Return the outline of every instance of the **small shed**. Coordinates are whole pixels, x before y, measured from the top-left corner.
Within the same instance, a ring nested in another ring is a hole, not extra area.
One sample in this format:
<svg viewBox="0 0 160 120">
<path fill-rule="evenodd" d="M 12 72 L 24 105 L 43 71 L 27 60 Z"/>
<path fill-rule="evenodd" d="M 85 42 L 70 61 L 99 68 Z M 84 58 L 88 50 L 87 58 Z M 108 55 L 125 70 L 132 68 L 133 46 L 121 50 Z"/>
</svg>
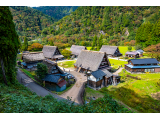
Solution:
<svg viewBox="0 0 160 120">
<path fill-rule="evenodd" d="M 65 79 L 63 79 L 60 75 L 48 74 L 48 76 L 47 74 L 43 80 L 45 84 L 45 87 L 52 91 L 54 91 L 58 92 L 62 91 L 66 89 L 66 85 L 67 81 L 66 83 Z"/>
<path fill-rule="evenodd" d="M 140 49 L 135 51 L 140 55 L 138 56 L 142 57 L 144 52 L 144 51 Z"/>
<path fill-rule="evenodd" d="M 125 55 L 127 57 L 135 58 L 139 58 L 139 56 L 138 52 L 126 52 Z"/>
</svg>

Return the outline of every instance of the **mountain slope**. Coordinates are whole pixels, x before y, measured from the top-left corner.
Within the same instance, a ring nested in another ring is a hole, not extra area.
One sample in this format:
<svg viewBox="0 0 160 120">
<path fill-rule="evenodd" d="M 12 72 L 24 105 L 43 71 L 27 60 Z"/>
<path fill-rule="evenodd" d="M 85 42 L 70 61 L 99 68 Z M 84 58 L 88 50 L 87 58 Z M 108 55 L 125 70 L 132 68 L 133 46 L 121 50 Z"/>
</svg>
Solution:
<svg viewBox="0 0 160 120">
<path fill-rule="evenodd" d="M 76 10 L 78 7 L 79 6 L 42 6 L 38 7 L 33 7 L 33 8 L 43 12 L 43 13 L 48 15 L 57 19 L 60 19 L 67 15 L 68 15 L 72 12 Z"/>
<path fill-rule="evenodd" d="M 137 29 L 141 24 L 146 22 L 147 21 L 151 21 L 154 23 L 158 18 L 159 20 L 158 12 L 160 7 L 152 6 L 151 7 L 147 6 L 115 6 L 105 6 L 107 7 L 101 6 L 81 6 L 83 7 L 79 7 L 73 12 L 69 15 L 64 17 L 58 21 L 54 23 L 51 27 L 46 28 L 42 30 L 42 34 L 48 37 L 44 37 L 43 40 L 45 43 L 50 37 L 50 40 L 66 43 L 75 44 L 88 45 L 89 47 L 92 43 L 93 36 L 96 35 L 100 36 L 100 33 L 104 34 L 103 35 L 103 44 L 122 45 L 126 42 L 135 39 Z M 109 43 L 110 40 L 114 40 L 112 41 Z"/>
<path fill-rule="evenodd" d="M 45 28 L 45 27 L 49 27 L 52 23 L 53 24 L 56 19 L 53 18 L 49 16 L 44 14 L 41 12 L 30 7 L 22 6 L 10 6 L 10 9 L 13 16 L 13 22 L 14 20 L 16 30 L 21 40 L 25 36 L 30 40 L 35 38 L 35 37 L 40 35 L 41 34 L 41 30 Z"/>
</svg>

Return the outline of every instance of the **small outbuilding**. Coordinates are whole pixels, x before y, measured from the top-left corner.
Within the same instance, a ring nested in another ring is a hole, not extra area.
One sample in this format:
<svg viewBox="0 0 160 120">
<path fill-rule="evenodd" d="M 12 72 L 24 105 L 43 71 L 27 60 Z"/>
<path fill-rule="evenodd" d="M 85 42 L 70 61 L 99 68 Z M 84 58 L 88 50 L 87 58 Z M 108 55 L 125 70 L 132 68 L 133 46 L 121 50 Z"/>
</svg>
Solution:
<svg viewBox="0 0 160 120">
<path fill-rule="evenodd" d="M 63 79 L 60 75 L 52 74 L 48 74 L 48 76 L 47 74 L 43 80 L 46 88 L 50 89 L 49 90 L 58 92 L 62 91 L 66 89 L 66 83 L 67 83 L 64 78 Z"/>
<path fill-rule="evenodd" d="M 125 55 L 127 57 L 135 58 L 139 58 L 139 56 L 138 52 L 126 52 Z"/>
<path fill-rule="evenodd" d="M 142 57 L 144 52 L 144 51 L 140 49 L 135 51 L 140 55 L 138 56 Z"/>
</svg>

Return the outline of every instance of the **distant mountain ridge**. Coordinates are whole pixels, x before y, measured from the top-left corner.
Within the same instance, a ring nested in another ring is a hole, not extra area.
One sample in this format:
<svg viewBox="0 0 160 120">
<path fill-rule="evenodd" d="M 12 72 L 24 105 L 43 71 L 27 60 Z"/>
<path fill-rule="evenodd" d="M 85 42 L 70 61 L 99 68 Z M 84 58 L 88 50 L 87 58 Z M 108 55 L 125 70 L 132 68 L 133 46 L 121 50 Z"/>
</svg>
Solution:
<svg viewBox="0 0 160 120">
<path fill-rule="evenodd" d="M 32 8 L 40 11 L 43 12 L 43 13 L 55 18 L 59 20 L 60 19 L 67 15 L 68 15 L 72 12 L 76 10 L 78 7 L 79 6 L 41 6 L 39 7 L 32 7 Z"/>
</svg>

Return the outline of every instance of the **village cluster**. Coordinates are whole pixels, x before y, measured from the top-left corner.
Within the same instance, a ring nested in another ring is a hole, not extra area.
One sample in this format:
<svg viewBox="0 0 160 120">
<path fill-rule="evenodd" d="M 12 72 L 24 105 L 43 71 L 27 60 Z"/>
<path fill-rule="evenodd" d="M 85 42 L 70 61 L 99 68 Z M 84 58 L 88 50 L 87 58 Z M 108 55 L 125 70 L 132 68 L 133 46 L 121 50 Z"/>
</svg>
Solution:
<svg viewBox="0 0 160 120">
<path fill-rule="evenodd" d="M 111 71 L 111 65 L 109 61 L 108 57 L 117 57 L 122 56 L 117 46 L 113 46 L 103 45 L 100 51 L 92 51 L 88 50 L 85 46 L 72 45 L 70 50 L 72 53 L 72 58 L 77 58 L 76 62 L 74 65 L 74 70 L 77 72 L 83 73 L 87 78 L 87 86 L 91 88 L 96 90 L 100 89 L 109 85 L 117 85 L 120 81 L 121 76 L 113 74 Z M 64 57 L 59 51 L 58 47 L 54 46 L 43 46 L 43 48 L 42 52 L 34 52 L 24 51 L 22 54 L 22 58 L 23 62 L 19 63 L 21 64 L 23 68 L 36 70 L 37 63 L 42 62 L 42 63 L 47 65 L 48 69 L 48 73 L 43 80 L 44 83 L 45 81 L 45 87 L 53 91 L 58 91 L 56 92 L 62 91 L 66 89 L 66 83 L 65 77 L 66 75 L 64 71 L 57 65 L 57 61 L 62 59 L 63 61 Z M 138 51 L 130 52 L 126 52 L 125 56 L 134 58 L 129 60 L 128 59 L 128 64 L 125 64 L 125 69 L 129 72 L 133 73 L 137 73 L 142 72 L 140 73 L 153 72 L 160 72 L 160 68 L 159 63 L 156 59 L 152 58 L 140 59 L 135 59 L 143 56 L 143 50 L 136 50 Z"/>
</svg>

